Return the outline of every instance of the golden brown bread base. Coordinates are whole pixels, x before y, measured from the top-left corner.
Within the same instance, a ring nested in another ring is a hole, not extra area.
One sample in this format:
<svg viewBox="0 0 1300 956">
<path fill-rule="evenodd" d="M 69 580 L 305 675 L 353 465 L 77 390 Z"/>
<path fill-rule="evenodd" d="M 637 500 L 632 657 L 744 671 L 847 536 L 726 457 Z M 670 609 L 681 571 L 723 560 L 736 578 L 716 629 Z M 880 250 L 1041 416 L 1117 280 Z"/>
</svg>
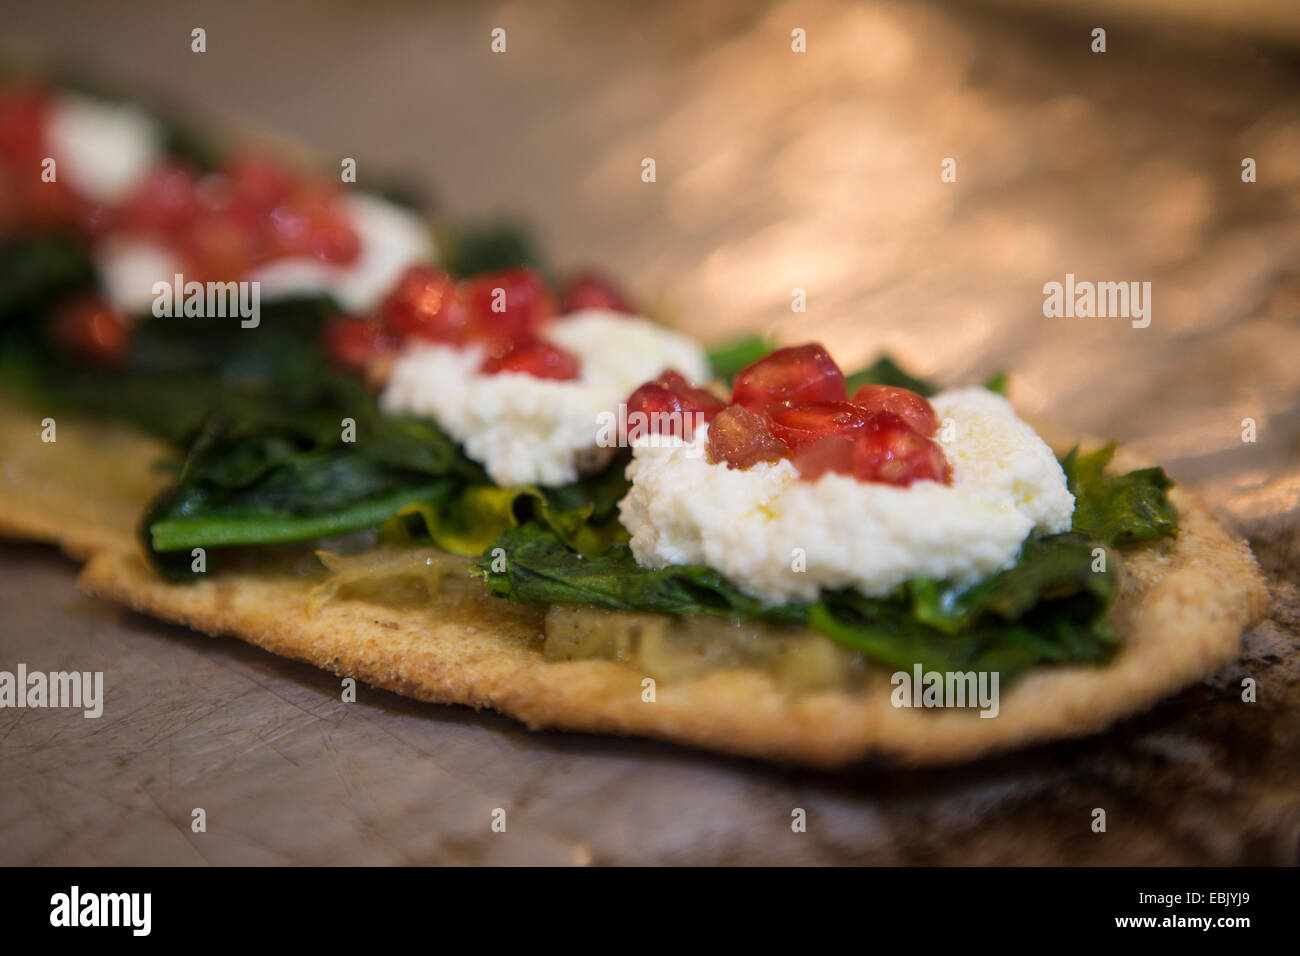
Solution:
<svg viewBox="0 0 1300 956">
<path fill-rule="evenodd" d="M 170 585 L 151 571 L 131 536 L 130 526 L 156 480 L 137 449 L 119 436 L 100 448 L 101 431 L 59 427 L 60 452 L 7 469 L 0 495 L 0 533 L 59 542 L 72 555 L 90 558 L 78 581 L 84 589 L 156 617 L 216 635 L 232 635 L 271 651 L 422 700 L 492 708 L 536 727 L 640 735 L 731 753 L 829 768 L 876 756 L 915 766 L 956 762 L 1037 742 L 1088 735 L 1214 672 L 1237 656 L 1241 632 L 1266 609 L 1267 592 L 1250 549 L 1227 531 L 1193 495 L 1174 489 L 1181 527 L 1177 540 L 1129 552 L 1123 593 L 1114 610 L 1125 644 L 1109 666 L 1045 666 L 1002 690 L 998 717 L 981 719 L 975 711 L 896 709 L 891 704 L 887 670 L 882 669 L 865 691 L 790 695 L 758 671 L 727 671 L 680 683 L 659 683 L 654 703 L 642 701 L 642 675 L 624 665 L 602 661 L 548 662 L 542 657 L 541 611 L 487 598 L 397 605 L 337 597 L 312 612 L 308 595 L 319 579 L 270 568 L 221 572 L 193 585 Z M 1139 468 L 1144 462 L 1121 450 L 1115 469 Z M 5 413 L 0 434 L 8 434 L 13 413 Z M 85 480 L 99 476 L 99 490 Z"/>
<path fill-rule="evenodd" d="M 54 414 L 54 442 L 43 441 L 43 417 L 0 400 L 0 537 L 57 544 L 73 559 L 86 560 L 99 550 L 129 551 L 135 547 L 134 528 L 148 500 L 168 482 L 168 473 L 158 465 L 177 456 L 167 445 L 122 425 Z"/>
</svg>

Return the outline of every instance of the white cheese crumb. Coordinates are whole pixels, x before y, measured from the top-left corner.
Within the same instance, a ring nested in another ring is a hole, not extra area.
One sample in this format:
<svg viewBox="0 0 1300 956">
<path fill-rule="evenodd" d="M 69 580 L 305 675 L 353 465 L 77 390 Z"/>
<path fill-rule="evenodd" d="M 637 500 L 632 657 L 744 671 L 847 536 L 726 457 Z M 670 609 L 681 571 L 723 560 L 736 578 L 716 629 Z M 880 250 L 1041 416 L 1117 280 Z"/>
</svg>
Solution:
<svg viewBox="0 0 1300 956">
<path fill-rule="evenodd" d="M 125 199 L 146 177 L 162 156 L 162 133 L 155 121 L 138 107 L 72 94 L 62 94 L 53 101 L 49 119 L 48 136 L 58 175 L 83 196 L 100 203 L 116 203 Z"/>
<path fill-rule="evenodd" d="M 969 583 L 1011 565 L 1029 533 L 1068 530 L 1074 503 L 1055 455 L 1002 397 L 981 388 L 942 392 L 931 401 L 941 420 L 950 418 L 955 434 L 944 450 L 954 471 L 951 486 L 925 480 L 902 488 L 830 473 L 813 482 L 801 481 L 788 460 L 741 470 L 706 461 L 707 427 L 689 443 L 637 444 L 628 474 L 634 484 L 618 507 L 637 562 L 648 567 L 697 562 L 712 566 L 752 594 L 770 600 L 815 600 L 821 589 L 855 588 L 868 595 L 882 595 L 915 576 Z"/>
<path fill-rule="evenodd" d="M 706 352 L 690 338 L 644 319 L 603 310 L 587 310 L 558 319 L 544 330 L 544 338 L 574 354 L 581 366 L 577 381 L 546 380 L 519 373 L 481 374 L 478 370 L 484 355 L 482 348 L 433 345 L 412 347 L 396 360 L 380 403 L 388 413 L 405 412 L 430 417 L 464 446 L 467 455 L 483 464 L 492 480 L 503 486 L 530 484 L 560 485 L 577 479 L 576 456 L 595 446 L 602 412 L 615 413 L 635 388 L 673 367 L 694 382 L 707 380 L 709 369 Z"/>
<path fill-rule="evenodd" d="M 93 257 L 105 301 L 126 316 L 133 316 L 151 311 L 155 296 L 153 289 L 155 283 L 162 281 L 172 284 L 174 275 L 183 271 L 180 256 L 159 245 L 142 240 L 113 235 L 94 247 Z"/>
</svg>

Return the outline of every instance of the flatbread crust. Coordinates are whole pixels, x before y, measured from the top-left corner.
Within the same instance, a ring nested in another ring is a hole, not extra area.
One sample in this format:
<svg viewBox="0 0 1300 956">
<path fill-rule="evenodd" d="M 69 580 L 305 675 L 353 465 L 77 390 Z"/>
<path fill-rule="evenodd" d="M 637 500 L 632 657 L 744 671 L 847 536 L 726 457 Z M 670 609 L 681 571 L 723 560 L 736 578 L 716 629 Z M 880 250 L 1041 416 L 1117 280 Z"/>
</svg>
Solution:
<svg viewBox="0 0 1300 956">
<path fill-rule="evenodd" d="M 234 636 L 267 650 L 424 701 L 492 708 L 537 729 L 552 728 L 645 736 L 730 753 L 832 769 L 872 757 L 914 766 L 951 763 L 1028 744 L 1091 734 L 1222 668 L 1238 655 L 1241 633 L 1267 608 L 1268 592 L 1248 546 L 1232 536 L 1194 496 L 1177 487 L 1171 495 L 1181 517 L 1178 539 L 1130 551 L 1115 617 L 1125 645 L 1108 666 L 1044 666 L 1002 690 L 998 717 L 981 719 L 974 711 L 893 708 L 887 670 L 882 668 L 865 690 L 790 694 L 759 671 L 719 671 L 694 680 L 658 683 L 654 702 L 643 701 L 642 674 L 627 665 L 601 661 L 552 662 L 542 656 L 542 612 L 487 597 L 438 602 L 380 603 L 342 596 L 316 606 L 309 595 L 321 578 L 287 567 L 224 571 L 195 584 L 171 585 L 152 572 L 127 529 L 116 523 L 129 508 L 127 488 L 150 486 L 147 464 L 122 458 L 124 447 L 97 448 L 97 433 L 75 435 L 91 443 L 73 450 L 98 464 L 69 471 L 34 470 L 42 482 L 39 495 L 20 478 L 0 486 L 0 533 L 60 542 L 73 556 L 91 556 L 78 581 L 83 590 L 215 636 Z M 112 492 L 98 507 L 99 527 L 71 530 L 70 512 L 29 515 L 33 501 L 55 510 L 64 500 L 92 495 L 76 476 L 113 472 Z M 1146 463 L 1122 449 L 1114 469 L 1125 471 Z M 137 516 L 147 494 L 133 503 Z"/>
<path fill-rule="evenodd" d="M 163 465 L 178 458 L 177 452 L 165 444 L 119 423 L 80 420 L 63 414 L 38 415 L 0 400 L 0 537 L 55 544 L 76 560 L 84 561 L 100 550 L 131 551 L 135 546 L 135 527 L 146 503 L 171 479 Z M 46 429 L 50 420 L 54 431 Z"/>
</svg>

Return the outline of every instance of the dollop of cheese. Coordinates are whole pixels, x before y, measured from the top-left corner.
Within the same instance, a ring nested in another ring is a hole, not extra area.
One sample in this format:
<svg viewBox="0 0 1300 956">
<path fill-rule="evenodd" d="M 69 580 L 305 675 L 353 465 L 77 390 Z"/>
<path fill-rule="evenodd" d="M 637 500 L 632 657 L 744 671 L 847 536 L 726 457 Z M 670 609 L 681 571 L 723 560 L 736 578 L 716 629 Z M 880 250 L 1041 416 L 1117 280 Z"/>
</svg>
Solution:
<svg viewBox="0 0 1300 956">
<path fill-rule="evenodd" d="M 633 485 L 618 507 L 638 564 L 651 567 L 690 563 L 708 564 L 754 595 L 771 601 L 814 601 L 822 589 L 854 588 L 868 595 L 883 595 L 910 578 L 924 577 L 969 583 L 1012 565 L 1025 538 L 1033 532 L 1052 533 L 1069 529 L 1075 503 L 1054 453 L 1003 397 L 979 387 L 942 392 L 931 400 L 941 422 L 940 437 L 954 475 L 951 486 L 924 480 L 905 487 L 859 481 L 849 475 L 827 474 L 815 481 L 802 481 L 791 462 L 764 463 L 743 471 L 707 461 L 707 427 L 690 441 L 637 442 L 628 472 Z"/>
<path fill-rule="evenodd" d="M 707 354 L 695 340 L 642 318 L 593 308 L 558 319 L 544 330 L 543 337 L 573 354 L 579 360 L 579 378 L 572 381 L 547 380 L 520 373 L 483 374 L 478 371 L 485 355 L 481 347 L 412 346 L 396 360 L 381 399 L 381 407 L 390 413 L 405 412 L 432 418 L 464 447 L 466 454 L 483 464 L 491 479 L 502 486 L 533 484 L 557 486 L 577 479 L 577 456 L 596 445 L 603 413 L 617 415 L 618 406 L 638 387 L 671 367 L 696 382 L 709 378 Z"/>
<path fill-rule="evenodd" d="M 358 234 L 361 249 L 357 260 L 348 266 L 333 265 L 313 258 L 296 256 L 274 260 L 252 271 L 245 279 L 260 282 L 262 299 L 266 301 L 322 292 L 330 294 L 347 312 L 364 313 L 376 308 L 404 271 L 412 265 L 436 263 L 437 258 L 429 226 L 421 216 L 405 208 L 374 196 L 359 193 L 341 197 L 344 216 Z"/>
<path fill-rule="evenodd" d="M 73 94 L 62 94 L 53 101 L 49 118 L 48 139 L 58 173 L 77 192 L 94 201 L 107 204 L 123 201 L 145 178 L 163 156 L 163 134 L 157 123 L 139 107 Z"/>
<path fill-rule="evenodd" d="M 153 287 L 159 280 L 171 285 L 175 274 L 183 272 L 182 259 L 178 254 L 158 244 L 129 236 L 110 236 L 95 246 L 92 255 L 105 301 L 122 314 L 129 317 L 149 313 L 156 297 Z"/>
<path fill-rule="evenodd" d="M 347 311 L 360 315 L 374 310 L 408 266 L 438 261 L 427 224 L 414 212 L 366 194 L 342 197 L 345 216 L 358 233 L 361 248 L 357 261 L 345 268 L 302 256 L 277 259 L 256 268 L 239 279 L 259 282 L 262 303 L 298 296 L 328 293 Z M 182 257 L 158 244 L 126 236 L 113 236 L 96 246 L 93 255 L 107 302 L 128 315 L 150 311 L 154 298 L 153 285 L 160 280 L 172 285 L 174 274 L 184 273 Z"/>
</svg>

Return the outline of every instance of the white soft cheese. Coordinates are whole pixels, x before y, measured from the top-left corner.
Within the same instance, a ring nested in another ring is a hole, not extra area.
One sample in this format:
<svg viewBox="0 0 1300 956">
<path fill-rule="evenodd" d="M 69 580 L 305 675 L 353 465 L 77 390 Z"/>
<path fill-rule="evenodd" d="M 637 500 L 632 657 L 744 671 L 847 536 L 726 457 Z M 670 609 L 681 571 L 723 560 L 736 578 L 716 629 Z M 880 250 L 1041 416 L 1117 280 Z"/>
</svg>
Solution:
<svg viewBox="0 0 1300 956">
<path fill-rule="evenodd" d="M 695 382 L 707 380 L 709 369 L 706 352 L 690 338 L 644 319 L 602 310 L 585 310 L 557 320 L 544 330 L 544 338 L 572 353 L 579 360 L 580 376 L 574 381 L 547 380 L 520 373 L 481 374 L 478 370 L 485 354 L 480 347 L 420 346 L 410 348 L 396 360 L 380 402 L 384 410 L 433 417 L 499 485 L 560 485 L 577 479 L 576 457 L 596 445 L 602 413 L 617 414 L 617 408 L 637 387 L 671 367 Z"/>
<path fill-rule="evenodd" d="M 54 100 L 49 118 L 48 139 L 58 176 L 80 194 L 94 201 L 107 204 L 121 202 L 142 182 L 161 159 L 163 151 L 163 134 L 157 123 L 137 107 L 65 93 Z"/>
<path fill-rule="evenodd" d="M 356 261 L 347 267 L 332 265 L 310 257 L 293 257 L 274 260 L 252 271 L 245 279 L 259 282 L 263 301 L 324 292 L 330 294 L 347 312 L 368 313 L 376 307 L 410 265 L 435 263 L 437 259 L 429 226 L 423 218 L 410 210 L 373 196 L 358 194 L 342 197 L 344 217 L 357 232 L 360 242 L 360 252 Z"/>
<path fill-rule="evenodd" d="M 276 259 L 251 271 L 241 279 L 260 282 L 259 294 L 263 303 L 292 297 L 328 293 L 347 311 L 362 314 L 373 311 L 409 265 L 437 261 L 428 226 L 419 216 L 403 208 L 374 197 L 359 195 L 342 198 L 345 216 L 358 233 L 361 245 L 358 260 L 348 267 L 334 266 L 306 256 Z M 171 284 L 176 273 L 184 273 L 181 257 L 156 244 L 128 237 L 112 237 L 95 248 L 94 257 L 108 303 L 129 315 L 150 310 L 154 297 L 152 287 L 158 280 Z"/>
<path fill-rule="evenodd" d="M 943 445 L 954 474 L 951 486 L 923 480 L 902 488 L 830 473 L 813 482 L 801 481 L 788 460 L 741 470 L 707 462 L 707 428 L 697 433 L 692 442 L 638 442 L 628 472 L 633 487 L 618 506 L 637 562 L 648 567 L 697 562 L 712 566 L 754 595 L 773 600 L 815 600 L 820 589 L 855 588 L 868 595 L 882 595 L 907 579 L 921 576 L 967 583 L 1009 566 L 1031 531 L 1050 533 L 1069 529 L 1074 502 L 1054 453 L 1001 397 L 980 387 L 942 392 L 931 401 L 941 421 L 950 419 L 951 440 Z"/>
<path fill-rule="evenodd" d="M 149 313 L 156 297 L 153 288 L 156 282 L 165 281 L 170 287 L 175 274 L 183 272 L 182 261 L 177 254 L 158 244 L 126 236 L 110 236 L 94 248 L 93 257 L 105 301 L 124 315 L 133 316 Z"/>
</svg>

